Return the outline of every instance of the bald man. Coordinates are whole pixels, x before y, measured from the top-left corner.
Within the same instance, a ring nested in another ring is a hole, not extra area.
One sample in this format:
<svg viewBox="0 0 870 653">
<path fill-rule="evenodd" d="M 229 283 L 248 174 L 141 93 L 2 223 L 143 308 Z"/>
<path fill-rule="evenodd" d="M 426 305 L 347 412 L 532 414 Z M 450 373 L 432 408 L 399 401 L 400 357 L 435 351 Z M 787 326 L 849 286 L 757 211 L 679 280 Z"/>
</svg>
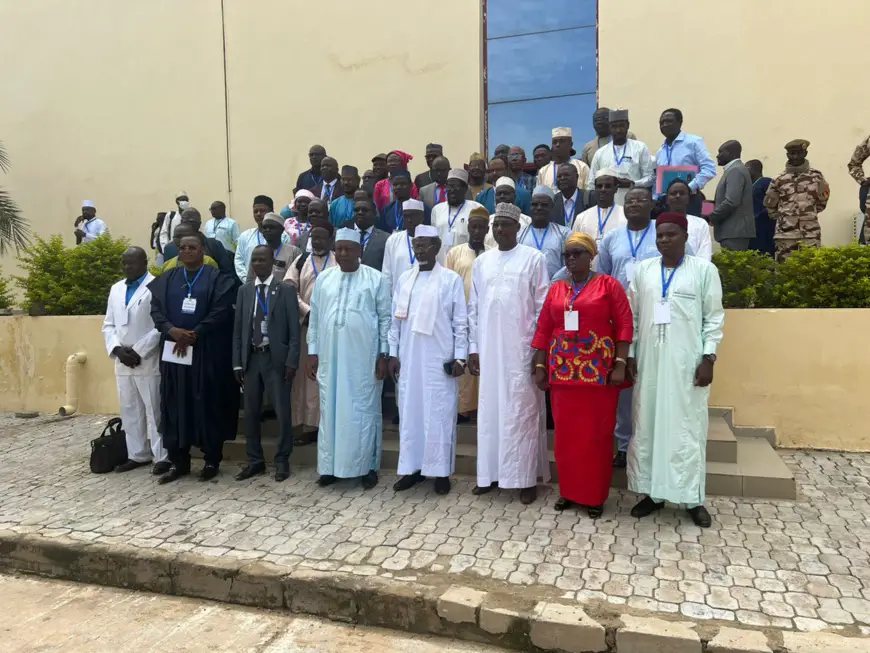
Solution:
<svg viewBox="0 0 870 653">
<path fill-rule="evenodd" d="M 147 270 L 147 254 L 141 247 L 130 247 L 122 255 L 122 265 L 125 278 L 114 284 L 109 293 L 106 313 L 102 329 L 108 354 L 114 361 L 120 408 L 120 415 L 126 435 L 128 460 L 118 466 L 115 472 L 126 472 L 154 462 L 152 473 L 159 475 L 169 471 L 168 456 L 157 428 L 160 407 L 159 334 L 151 317 L 151 293 L 147 286 L 154 278 Z"/>
<path fill-rule="evenodd" d="M 752 180 L 748 169 L 741 159 L 742 149 L 741 144 L 735 140 L 728 140 L 720 146 L 717 156 L 717 163 L 723 167 L 723 176 L 717 187 L 715 195 L 715 208 L 708 218 L 714 229 L 714 237 L 723 249 L 742 251 L 748 250 L 751 239 L 755 237 L 755 221 Z"/>
</svg>

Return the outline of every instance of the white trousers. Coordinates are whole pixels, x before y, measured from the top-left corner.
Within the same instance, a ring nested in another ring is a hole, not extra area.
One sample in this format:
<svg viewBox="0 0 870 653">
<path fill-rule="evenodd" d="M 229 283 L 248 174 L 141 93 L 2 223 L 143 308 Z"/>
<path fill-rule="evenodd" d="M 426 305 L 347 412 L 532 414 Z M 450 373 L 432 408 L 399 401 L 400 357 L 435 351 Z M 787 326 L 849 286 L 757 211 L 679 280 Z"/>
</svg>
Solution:
<svg viewBox="0 0 870 653">
<path fill-rule="evenodd" d="M 163 462 L 168 460 L 168 454 L 162 443 L 162 438 L 157 429 L 157 414 L 160 408 L 160 376 L 116 375 L 120 407 L 120 415 L 126 435 L 126 441 L 129 459 L 141 463 L 152 461 Z M 149 438 L 151 447 L 149 452 L 148 442 Z"/>
</svg>

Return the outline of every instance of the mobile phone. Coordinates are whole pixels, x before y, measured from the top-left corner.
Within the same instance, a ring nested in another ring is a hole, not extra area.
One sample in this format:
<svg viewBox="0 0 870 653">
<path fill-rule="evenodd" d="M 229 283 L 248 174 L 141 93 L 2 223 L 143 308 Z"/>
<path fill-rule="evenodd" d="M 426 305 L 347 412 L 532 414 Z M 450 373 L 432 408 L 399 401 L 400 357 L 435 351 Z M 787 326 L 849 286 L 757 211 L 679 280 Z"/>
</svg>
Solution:
<svg viewBox="0 0 870 653">
<path fill-rule="evenodd" d="M 445 372 L 448 376 L 452 376 L 453 374 L 453 367 L 455 360 L 456 359 L 452 360 L 451 360 L 444 363 L 444 368 Z"/>
</svg>

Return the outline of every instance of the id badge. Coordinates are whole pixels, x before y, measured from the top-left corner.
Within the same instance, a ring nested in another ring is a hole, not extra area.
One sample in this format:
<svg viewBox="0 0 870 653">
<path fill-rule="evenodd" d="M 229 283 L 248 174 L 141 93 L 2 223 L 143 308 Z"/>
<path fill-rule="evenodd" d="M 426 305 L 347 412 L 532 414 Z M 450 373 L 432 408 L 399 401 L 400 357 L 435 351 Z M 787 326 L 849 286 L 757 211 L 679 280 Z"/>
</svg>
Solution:
<svg viewBox="0 0 870 653">
<path fill-rule="evenodd" d="M 626 263 L 625 270 L 627 280 L 630 284 L 634 277 L 635 265 L 635 261 L 631 260 Z"/>
<path fill-rule="evenodd" d="M 444 242 L 443 249 L 446 250 L 451 248 L 454 244 L 454 234 L 451 230 L 445 237 Z"/>
<path fill-rule="evenodd" d="M 191 314 L 195 313 L 197 302 L 196 298 L 188 297 L 183 299 L 182 306 L 182 312 L 186 314 Z"/>
<path fill-rule="evenodd" d="M 264 318 L 264 319 L 261 323 L 261 334 L 264 336 L 268 336 L 268 320 Z"/>
<path fill-rule="evenodd" d="M 671 324 L 671 318 L 670 301 L 659 301 L 654 304 L 654 312 L 653 314 L 654 324 L 658 325 Z"/>
<path fill-rule="evenodd" d="M 579 313 L 576 311 L 565 311 L 564 316 L 564 327 L 565 331 L 570 331 L 575 332 L 579 330 Z"/>
</svg>

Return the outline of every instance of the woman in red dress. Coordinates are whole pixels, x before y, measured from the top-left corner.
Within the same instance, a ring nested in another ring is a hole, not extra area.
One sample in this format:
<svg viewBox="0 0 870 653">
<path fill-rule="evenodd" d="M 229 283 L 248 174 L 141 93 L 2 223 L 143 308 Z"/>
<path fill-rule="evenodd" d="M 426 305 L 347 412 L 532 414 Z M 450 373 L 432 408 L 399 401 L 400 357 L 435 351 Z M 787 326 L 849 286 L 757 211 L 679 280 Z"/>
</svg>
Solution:
<svg viewBox="0 0 870 653">
<path fill-rule="evenodd" d="M 574 504 L 586 507 L 589 516 L 594 519 L 601 516 L 611 483 L 613 438 L 619 392 L 626 379 L 626 361 L 633 334 L 633 319 L 626 292 L 615 278 L 591 270 L 592 261 L 597 254 L 596 242 L 587 234 L 573 233 L 567 240 L 565 247 L 565 262 L 571 278 L 551 285 L 541 312 L 532 346 L 536 350 L 533 363 L 536 383 L 542 390 L 549 388 L 555 425 L 555 455 L 561 495 L 554 507 L 561 511 Z"/>
</svg>

